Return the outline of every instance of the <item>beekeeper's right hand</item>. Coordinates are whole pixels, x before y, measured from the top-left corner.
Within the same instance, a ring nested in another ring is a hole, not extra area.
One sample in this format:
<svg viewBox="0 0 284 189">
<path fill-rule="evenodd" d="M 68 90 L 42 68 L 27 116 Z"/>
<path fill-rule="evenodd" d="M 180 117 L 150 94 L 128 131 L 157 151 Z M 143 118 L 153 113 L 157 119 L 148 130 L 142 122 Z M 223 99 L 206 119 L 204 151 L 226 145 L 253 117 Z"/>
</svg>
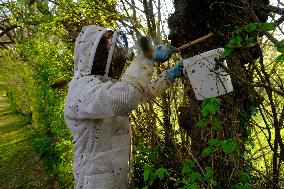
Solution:
<svg viewBox="0 0 284 189">
<path fill-rule="evenodd" d="M 164 62 L 170 59 L 172 55 L 176 50 L 176 48 L 172 46 L 168 45 L 160 44 L 162 45 L 155 46 L 154 49 L 154 61 L 163 62 Z"/>
</svg>

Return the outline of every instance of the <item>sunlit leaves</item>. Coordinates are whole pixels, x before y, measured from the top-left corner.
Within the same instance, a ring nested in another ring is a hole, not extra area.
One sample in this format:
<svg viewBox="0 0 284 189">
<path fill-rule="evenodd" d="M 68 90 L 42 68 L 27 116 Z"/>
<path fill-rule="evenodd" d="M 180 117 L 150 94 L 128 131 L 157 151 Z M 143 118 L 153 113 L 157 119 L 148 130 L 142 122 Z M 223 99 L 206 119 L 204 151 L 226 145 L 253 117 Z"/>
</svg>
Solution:
<svg viewBox="0 0 284 189">
<path fill-rule="evenodd" d="M 223 53 L 220 55 L 220 59 L 223 60 L 229 57 L 233 54 L 234 50 L 234 48 L 237 48 L 242 46 L 253 47 L 257 42 L 257 38 L 250 34 L 257 31 L 267 30 L 268 31 L 273 30 L 276 28 L 276 24 L 274 23 L 251 23 L 239 28 L 238 28 L 232 32 L 232 37 L 224 49 Z"/>
</svg>

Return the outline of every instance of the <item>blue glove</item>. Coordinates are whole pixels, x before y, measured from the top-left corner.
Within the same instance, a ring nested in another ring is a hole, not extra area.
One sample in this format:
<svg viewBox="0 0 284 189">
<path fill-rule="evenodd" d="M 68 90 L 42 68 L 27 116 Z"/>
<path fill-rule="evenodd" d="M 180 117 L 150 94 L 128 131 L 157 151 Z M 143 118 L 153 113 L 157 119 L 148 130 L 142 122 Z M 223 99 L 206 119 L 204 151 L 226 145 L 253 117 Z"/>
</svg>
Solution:
<svg viewBox="0 0 284 189">
<path fill-rule="evenodd" d="M 166 71 L 166 77 L 172 82 L 174 82 L 176 78 L 180 78 L 183 74 L 183 60 L 181 60 L 181 61 L 177 63 L 174 67 L 170 68 L 167 70 Z"/>
<path fill-rule="evenodd" d="M 163 62 L 164 62 L 170 59 L 172 55 L 177 49 L 175 47 L 167 45 L 161 44 L 162 45 L 155 46 L 154 49 L 154 61 Z"/>
</svg>

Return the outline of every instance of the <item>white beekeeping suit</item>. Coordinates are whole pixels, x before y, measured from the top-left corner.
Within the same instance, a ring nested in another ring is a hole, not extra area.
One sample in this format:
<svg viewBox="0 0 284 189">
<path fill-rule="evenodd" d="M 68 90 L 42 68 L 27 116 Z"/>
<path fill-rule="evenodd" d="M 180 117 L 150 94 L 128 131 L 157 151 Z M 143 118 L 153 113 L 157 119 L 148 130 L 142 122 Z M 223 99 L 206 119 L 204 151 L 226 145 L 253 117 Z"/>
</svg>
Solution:
<svg viewBox="0 0 284 189">
<path fill-rule="evenodd" d="M 135 109 L 142 100 L 146 101 L 162 93 L 170 83 L 166 78 L 165 74 L 161 74 L 156 80 L 150 81 L 152 76 L 153 66 L 150 61 L 142 56 L 136 58 L 123 75 L 120 81 L 115 81 L 107 76 L 91 75 L 94 57 L 97 47 L 102 36 L 107 30 L 103 28 L 92 25 L 83 28 L 76 40 L 74 52 L 75 72 L 74 76 L 70 84 L 67 96 L 65 108 L 65 120 L 73 135 L 74 152 L 73 165 L 73 170 L 75 181 L 75 189 L 124 189 L 128 188 L 130 177 L 130 168 L 129 163 L 131 151 L 131 144 L 130 140 L 131 136 L 128 113 Z M 111 64 L 112 46 L 109 51 L 108 64 Z M 116 33 L 114 31 L 112 45 L 115 41 L 115 37 Z M 105 67 L 109 70 L 109 65 Z"/>
</svg>

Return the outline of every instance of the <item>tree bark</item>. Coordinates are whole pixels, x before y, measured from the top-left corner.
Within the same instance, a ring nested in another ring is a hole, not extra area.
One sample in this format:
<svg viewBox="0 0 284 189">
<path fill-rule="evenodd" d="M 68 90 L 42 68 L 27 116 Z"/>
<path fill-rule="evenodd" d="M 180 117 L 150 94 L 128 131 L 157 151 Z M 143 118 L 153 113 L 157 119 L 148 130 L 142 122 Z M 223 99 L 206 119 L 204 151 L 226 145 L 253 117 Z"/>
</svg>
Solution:
<svg viewBox="0 0 284 189">
<path fill-rule="evenodd" d="M 208 166 L 212 167 L 214 172 L 214 177 L 218 182 L 217 188 L 231 188 L 235 183 L 239 182 L 239 175 L 244 166 L 241 160 L 245 151 L 244 145 L 248 134 L 246 129 L 250 115 L 251 107 L 256 107 L 257 99 L 250 94 L 253 90 L 252 86 L 244 86 L 232 77 L 234 92 L 219 97 L 221 101 L 221 112 L 222 130 L 218 131 L 213 130 L 208 127 L 200 129 L 195 127 L 196 122 L 201 118 L 200 112 L 201 110 L 201 102 L 196 100 L 193 90 L 187 78 L 184 78 L 184 86 L 189 103 L 185 106 L 181 108 L 179 120 L 180 126 L 186 129 L 191 139 L 191 145 L 190 149 L 192 154 L 197 160 L 203 169 Z M 249 8 L 243 4 L 243 0 L 229 0 L 225 1 L 215 0 L 174 0 L 175 11 L 169 19 L 170 37 L 173 46 L 178 47 L 188 42 L 203 36 L 212 31 L 215 35 L 210 39 L 182 52 L 183 59 L 200 53 L 225 46 L 229 40 L 231 32 L 237 27 L 253 22 L 255 18 L 245 9 Z M 228 66 L 238 77 L 243 78 L 247 81 L 253 81 L 253 68 L 248 68 L 244 65 L 254 65 L 256 59 L 260 56 L 261 52 L 259 47 L 245 48 L 236 50 L 238 53 L 230 58 L 227 62 Z M 217 153 L 207 157 L 201 157 L 202 150 L 208 145 L 208 141 L 212 138 L 219 138 L 223 140 L 228 138 L 232 138 L 241 143 L 239 157 Z M 253 10 L 261 22 L 266 22 L 268 13 L 259 8 L 270 3 L 268 0 L 262 1 L 249 1 L 251 10 Z"/>
</svg>

